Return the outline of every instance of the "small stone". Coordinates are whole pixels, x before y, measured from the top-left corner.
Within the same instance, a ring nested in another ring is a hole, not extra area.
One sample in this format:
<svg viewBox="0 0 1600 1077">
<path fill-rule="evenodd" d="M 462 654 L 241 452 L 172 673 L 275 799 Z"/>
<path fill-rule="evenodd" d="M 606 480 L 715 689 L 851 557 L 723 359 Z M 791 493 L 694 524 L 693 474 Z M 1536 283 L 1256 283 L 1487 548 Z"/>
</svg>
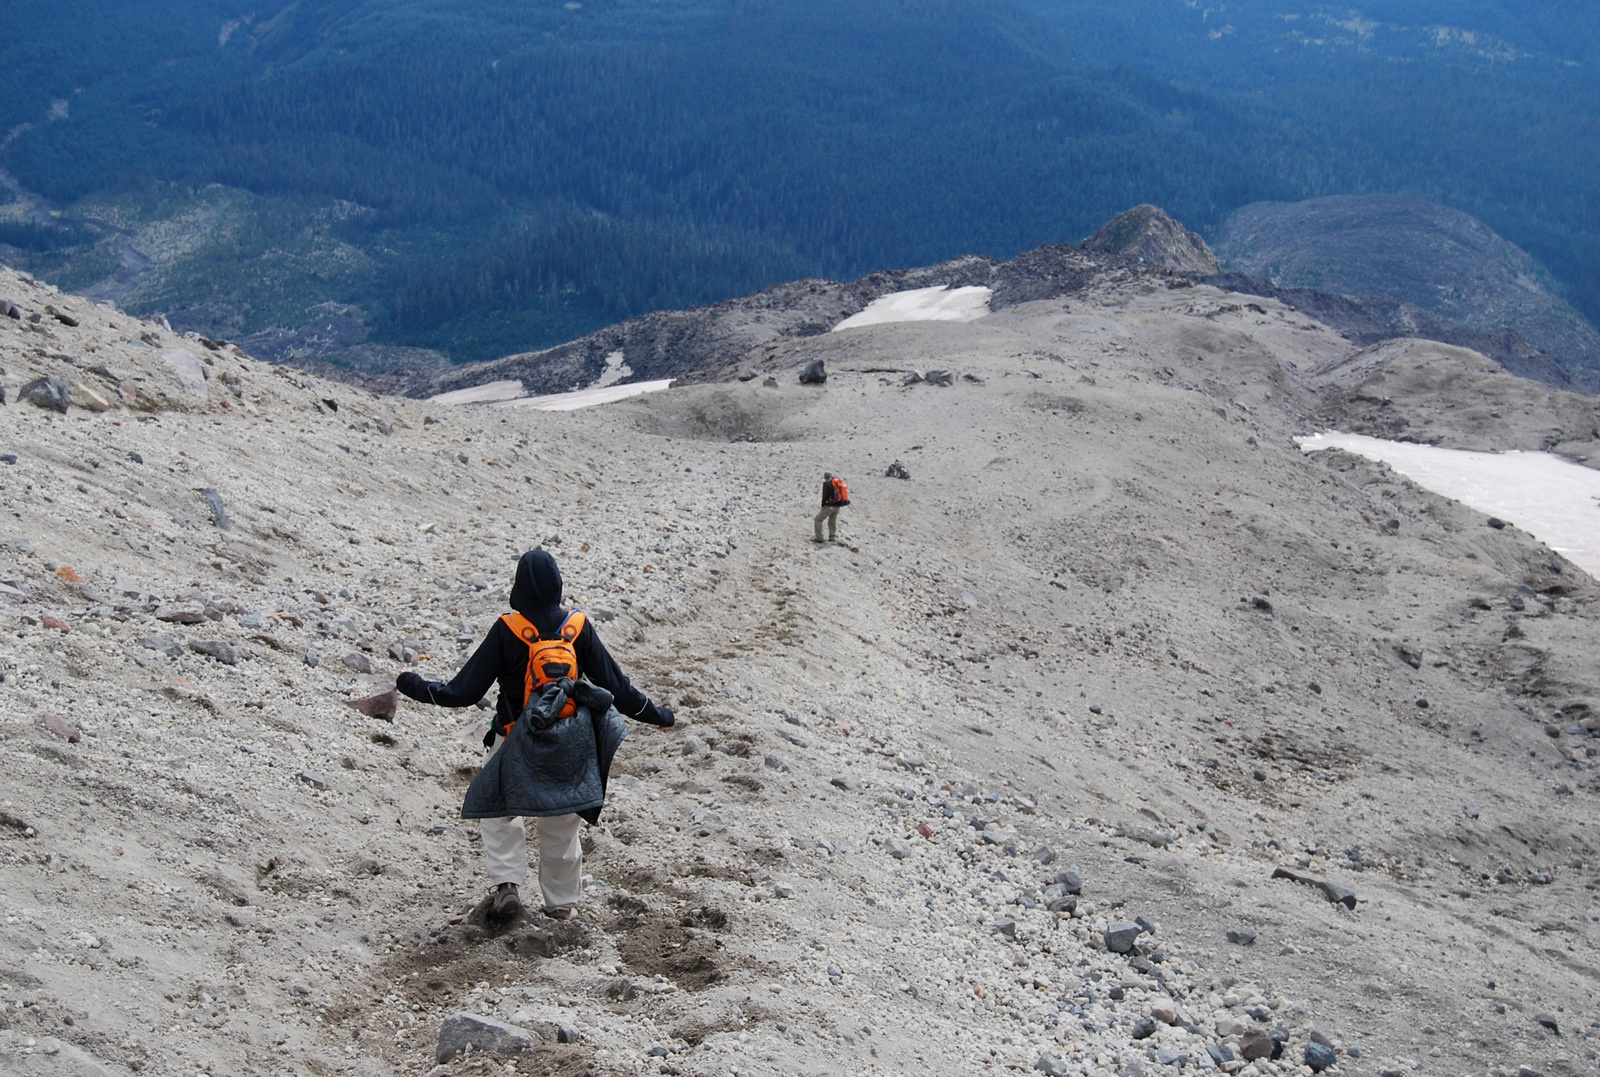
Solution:
<svg viewBox="0 0 1600 1077">
<path fill-rule="evenodd" d="M 1496 517 L 1488 517 L 1487 524 L 1489 527 L 1497 530 L 1503 529 L 1507 526 L 1505 521 Z"/>
<path fill-rule="evenodd" d="M 1249 1029 L 1241 1035 L 1239 1050 L 1240 1056 L 1247 1061 L 1256 1061 L 1270 1057 L 1276 1046 L 1271 1036 L 1267 1033 L 1258 1029 Z"/>
<path fill-rule="evenodd" d="M 1066 869 L 1055 874 L 1054 882 L 1062 887 L 1063 893 L 1076 895 L 1081 893 L 1083 884 L 1080 873 L 1074 869 Z"/>
<path fill-rule="evenodd" d="M 1312 1042 L 1307 1044 L 1304 1054 L 1305 1064 L 1315 1072 L 1320 1072 L 1334 1065 L 1336 1061 L 1335 1053 L 1332 1048 L 1319 1043 Z"/>
<path fill-rule="evenodd" d="M 1047 865 L 1053 863 L 1057 858 L 1056 852 L 1050 845 L 1042 845 L 1035 850 L 1033 856 L 1035 861 L 1042 865 Z"/>
<path fill-rule="evenodd" d="M 558 1025 L 557 1030 L 557 1042 L 564 1044 L 573 1044 L 581 1042 L 582 1038 L 581 1034 L 577 1029 L 567 1025 Z"/>
<path fill-rule="evenodd" d="M 911 477 L 907 470 L 899 460 L 895 460 L 888 468 L 885 473 L 886 477 L 894 478 L 909 481 Z"/>
<path fill-rule="evenodd" d="M 1063 1077 L 1074 1072 L 1063 1058 L 1046 1053 L 1040 1053 L 1033 1066 L 1034 1070 L 1039 1071 L 1050 1077 Z"/>
<path fill-rule="evenodd" d="M 344 701 L 346 705 L 366 716 L 393 722 L 397 712 L 399 696 L 397 689 L 391 689 L 357 699 Z"/>
<path fill-rule="evenodd" d="M 1215 1065 L 1220 1067 L 1223 1063 L 1233 1061 L 1234 1057 L 1232 1050 L 1225 1045 L 1213 1045 L 1207 1044 L 1206 1050 Z"/>
<path fill-rule="evenodd" d="M 1381 1072 L 1380 1077 L 1404 1077 L 1404 1071 L 1397 1067 L 1386 1067 Z"/>
<path fill-rule="evenodd" d="M 1125 991 L 1120 985 L 1111 987 L 1108 991 L 1108 997 L 1114 1001 L 1122 1001 L 1125 997 Z"/>
<path fill-rule="evenodd" d="M 1480 818 L 1480 812 L 1477 808 L 1463 808 L 1463 813 L 1466 818 L 1476 820 Z"/>
<path fill-rule="evenodd" d="M 320 656 L 318 652 L 314 650 L 308 650 L 303 657 L 304 664 L 312 668 L 316 668 L 320 662 Z"/>
<path fill-rule="evenodd" d="M 0 453 L 0 462 L 9 465 L 17 465 L 19 457 L 14 453 Z"/>
<path fill-rule="evenodd" d="M 764 764 L 768 769 L 772 769 L 784 773 L 789 773 L 792 769 L 791 765 L 780 757 L 773 754 L 767 754 L 764 759 Z"/>
<path fill-rule="evenodd" d="M 806 365 L 800 374 L 798 379 L 801 384 L 814 385 L 820 385 L 825 383 L 828 377 L 823 360 L 817 359 Z"/>
<path fill-rule="evenodd" d="M 41 722 L 49 731 L 65 738 L 71 743 L 79 743 L 83 737 L 79 730 L 55 714 L 47 712 L 41 715 Z"/>
<path fill-rule="evenodd" d="M 1228 942 L 1238 945 L 1247 946 L 1253 944 L 1257 937 L 1257 932 L 1253 928 L 1246 926 L 1241 928 L 1229 929 L 1226 935 Z"/>
<path fill-rule="evenodd" d="M 373 669 L 370 659 L 363 653 L 353 651 L 345 655 L 342 660 L 343 664 L 353 671 L 362 674 L 371 674 Z"/>
<path fill-rule="evenodd" d="M 324 791 L 328 789 L 328 784 L 325 779 L 313 772 L 306 770 L 302 770 L 297 776 L 299 781 L 310 786 L 315 789 L 320 791 Z"/>
<path fill-rule="evenodd" d="M 794 886 L 779 883 L 774 885 L 773 890 L 774 897 L 782 899 L 794 898 L 796 892 Z"/>
<path fill-rule="evenodd" d="M 436 1061 L 442 1065 L 453 1061 L 469 1047 L 478 1052 L 487 1052 L 504 1056 L 515 1055 L 535 1045 L 536 1039 L 525 1030 L 486 1016 L 462 1012 L 446 1018 L 441 1026 L 435 1050 Z"/>
<path fill-rule="evenodd" d="M 126 455 L 130 461 L 136 464 L 143 464 L 144 460 L 143 455 L 136 451 L 131 451 Z"/>
<path fill-rule="evenodd" d="M 1174 1008 L 1164 1005 L 1158 1005 L 1151 1008 L 1150 1015 L 1154 1020 L 1170 1026 L 1178 1024 L 1178 1015 Z"/>
<path fill-rule="evenodd" d="M 1143 932 L 1153 935 L 1157 933 L 1156 924 L 1143 915 L 1139 915 L 1134 918 L 1134 923 L 1140 927 Z"/>
<path fill-rule="evenodd" d="M 1014 919 L 1010 918 L 1001 918 L 994 922 L 993 927 L 995 931 L 1009 939 L 1014 939 L 1016 934 L 1016 923 Z"/>
<path fill-rule="evenodd" d="M 214 488 L 206 488 L 201 491 L 201 498 L 206 502 L 212 513 L 214 523 L 219 530 L 228 531 L 231 527 L 221 495 Z"/>
<path fill-rule="evenodd" d="M 667 1057 L 670 1052 L 666 1047 L 660 1045 L 656 1045 L 651 1047 L 646 1051 L 646 1055 L 650 1057 L 663 1058 Z"/>
<path fill-rule="evenodd" d="M 28 382 L 21 387 L 18 398 L 46 409 L 66 414 L 72 403 L 71 391 L 67 383 L 62 379 L 55 377 L 41 377 Z"/>
<path fill-rule="evenodd" d="M 910 856 L 912 852 L 911 846 L 902 839 L 891 837 L 884 842 L 885 849 L 893 859 L 904 859 Z"/>
<path fill-rule="evenodd" d="M 1559 1025 L 1557 1019 L 1553 1014 L 1543 1013 L 1535 1017 L 1536 1023 L 1552 1032 L 1558 1036 L 1561 1036 Z"/>
<path fill-rule="evenodd" d="M 1104 939 L 1107 949 L 1113 952 L 1126 954 L 1132 951 L 1136 940 L 1143 930 L 1138 924 L 1119 920 L 1109 925 L 1104 934 Z"/>
<path fill-rule="evenodd" d="M 184 652 L 182 647 L 175 638 L 169 635 L 161 634 L 139 639 L 138 642 L 140 646 L 165 653 L 173 658 L 181 658 Z"/>
<path fill-rule="evenodd" d="M 155 613 L 156 619 L 163 622 L 188 625 L 201 624 L 206 620 L 204 613 L 200 611 L 175 607 L 160 607 Z"/>
<path fill-rule="evenodd" d="M 1517 1077 L 1544 1077 L 1543 1072 L 1529 1066 L 1523 1065 L 1518 1067 Z"/>
<path fill-rule="evenodd" d="M 1155 1034 L 1157 1027 L 1156 1022 L 1149 1018 L 1144 1018 L 1136 1022 L 1131 1031 L 1131 1038 L 1135 1040 L 1142 1040 L 1150 1037 Z"/>
<path fill-rule="evenodd" d="M 1156 1059 L 1161 1065 L 1173 1066 L 1181 1068 L 1187 1064 L 1189 1056 L 1186 1052 L 1170 1049 L 1161 1049 L 1156 1052 Z"/>
<path fill-rule="evenodd" d="M 238 661 L 237 653 L 232 645 L 224 641 L 199 641 L 190 643 L 190 649 L 197 653 L 209 656 L 229 666 L 235 666 Z"/>
</svg>

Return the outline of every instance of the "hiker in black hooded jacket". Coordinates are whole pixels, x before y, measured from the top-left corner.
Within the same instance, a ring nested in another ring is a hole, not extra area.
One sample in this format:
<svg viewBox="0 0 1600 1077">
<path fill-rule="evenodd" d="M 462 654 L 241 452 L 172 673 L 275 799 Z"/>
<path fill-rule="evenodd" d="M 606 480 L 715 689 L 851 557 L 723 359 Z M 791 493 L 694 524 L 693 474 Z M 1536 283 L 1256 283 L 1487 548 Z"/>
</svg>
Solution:
<svg viewBox="0 0 1600 1077">
<path fill-rule="evenodd" d="M 428 681 L 410 670 L 399 675 L 396 688 L 416 701 L 450 707 L 468 707 L 482 699 L 496 680 L 500 687 L 494 723 L 484 743 L 488 746 L 517 720 L 523 708 L 529 646 L 498 618 L 477 650 L 450 682 Z M 573 805 L 571 811 L 537 816 L 540 849 L 539 874 L 547 914 L 568 919 L 581 895 L 580 805 Z M 619 712 L 638 721 L 660 727 L 671 727 L 675 720 L 670 708 L 656 706 L 630 682 L 603 645 L 589 619 L 573 642 L 581 676 L 610 693 Z M 542 639 L 556 638 L 569 611 L 560 606 L 563 584 L 554 558 L 541 548 L 521 556 L 510 596 L 510 607 L 533 624 Z M 519 888 L 525 878 L 527 863 L 526 832 L 519 817 L 482 819 L 483 847 L 494 890 L 491 915 L 507 919 L 520 909 Z"/>
</svg>

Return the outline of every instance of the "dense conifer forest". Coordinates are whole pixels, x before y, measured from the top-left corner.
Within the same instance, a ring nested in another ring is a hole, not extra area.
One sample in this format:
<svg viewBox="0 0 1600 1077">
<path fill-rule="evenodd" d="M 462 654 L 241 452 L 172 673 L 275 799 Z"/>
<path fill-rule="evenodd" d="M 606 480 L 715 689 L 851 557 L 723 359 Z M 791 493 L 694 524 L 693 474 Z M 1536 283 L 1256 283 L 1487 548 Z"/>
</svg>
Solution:
<svg viewBox="0 0 1600 1077">
<path fill-rule="evenodd" d="M 0 215 L 0 254 L 78 288 L 116 269 L 106 243 L 157 220 L 186 221 L 185 242 L 154 253 L 161 286 L 129 285 L 128 304 L 171 311 L 197 328 L 242 333 L 306 322 L 330 302 L 356 312 L 374 341 L 435 348 L 460 361 L 547 345 L 644 311 L 713 301 L 786 279 L 929 263 L 970 251 L 1005 257 L 1038 244 L 1079 239 L 1129 204 L 1155 201 L 1204 234 L 1241 204 L 1340 193 L 1404 192 L 1465 209 L 1533 253 L 1578 308 L 1600 321 L 1600 11 L 1575 0 L 1384 0 L 1355 8 L 1250 0 L 1209 7 L 1194 0 L 582 0 L 152 0 L 134 5 L 65 0 L 23 13 L 0 70 L 0 168 L 59 212 Z M 240 193 L 248 226 L 217 210 L 205 236 L 194 209 L 216 185 Z M 275 283 L 256 289 L 255 268 Z"/>
</svg>

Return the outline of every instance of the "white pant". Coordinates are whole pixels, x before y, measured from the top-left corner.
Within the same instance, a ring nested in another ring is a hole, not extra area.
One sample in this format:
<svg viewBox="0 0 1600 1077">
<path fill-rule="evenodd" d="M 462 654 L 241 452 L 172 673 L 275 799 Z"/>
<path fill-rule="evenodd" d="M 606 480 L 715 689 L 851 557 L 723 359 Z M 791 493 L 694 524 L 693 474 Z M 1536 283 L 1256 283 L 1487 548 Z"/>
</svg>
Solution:
<svg viewBox="0 0 1600 1077">
<path fill-rule="evenodd" d="M 582 850 L 580 836 L 583 820 L 576 814 L 533 818 L 538 839 L 538 877 L 545 909 L 573 907 L 582 899 Z M 522 886 L 526 876 L 528 860 L 527 837 L 523 819 L 519 817 L 481 819 L 481 835 L 487 870 L 492 884 L 512 883 Z"/>
</svg>

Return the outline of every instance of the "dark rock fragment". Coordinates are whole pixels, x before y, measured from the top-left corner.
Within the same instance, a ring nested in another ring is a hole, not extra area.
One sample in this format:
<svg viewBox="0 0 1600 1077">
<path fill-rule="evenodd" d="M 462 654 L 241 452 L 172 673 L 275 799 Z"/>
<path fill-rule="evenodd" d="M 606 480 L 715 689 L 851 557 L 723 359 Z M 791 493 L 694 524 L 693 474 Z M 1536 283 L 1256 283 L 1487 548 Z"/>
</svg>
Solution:
<svg viewBox="0 0 1600 1077">
<path fill-rule="evenodd" d="M 798 379 L 801 384 L 816 385 L 824 384 L 828 377 L 823 360 L 818 359 L 811 362 L 801 372 Z"/>
<path fill-rule="evenodd" d="M 1552 1032 L 1559 1037 L 1561 1034 L 1558 1021 L 1554 1015 L 1546 1013 L 1542 1013 L 1535 1017 L 1536 1023 Z"/>
<path fill-rule="evenodd" d="M 194 652 L 212 657 L 226 665 L 233 666 L 238 663 L 238 656 L 233 646 L 225 641 L 198 641 L 190 643 L 190 649 Z"/>
<path fill-rule="evenodd" d="M 70 388 L 64 380 L 54 377 L 41 377 L 24 384 L 19 391 L 19 400 L 32 403 L 40 407 L 66 414 L 71 406 L 72 401 Z"/>
<path fill-rule="evenodd" d="M 1107 949 L 1113 952 L 1126 954 L 1132 950 L 1137 939 L 1143 930 L 1138 924 L 1124 921 L 1110 923 L 1104 934 L 1104 939 Z"/>
<path fill-rule="evenodd" d="M 47 712 L 40 716 L 41 724 L 49 731 L 65 738 L 71 743 L 79 743 L 82 738 L 81 732 L 76 728 L 55 714 Z"/>
<path fill-rule="evenodd" d="M 1257 932 L 1253 928 L 1247 926 L 1226 931 L 1227 942 L 1239 945 L 1252 945 L 1257 937 Z"/>
<path fill-rule="evenodd" d="M 1322 1072 L 1335 1064 L 1336 1060 L 1335 1052 L 1329 1047 L 1320 1043 L 1312 1042 L 1306 1046 L 1304 1054 L 1305 1064 L 1315 1072 Z"/>
<path fill-rule="evenodd" d="M 1150 1037 L 1156 1032 L 1157 1024 L 1153 1019 L 1147 1017 L 1140 1020 L 1134 1025 L 1131 1031 L 1131 1037 L 1135 1040 L 1142 1040 Z"/>
<path fill-rule="evenodd" d="M 907 480 L 911 478 L 910 474 L 900 461 L 896 459 L 888 468 L 885 473 L 886 477 Z"/>
<path fill-rule="evenodd" d="M 1491 528 L 1499 530 L 1506 528 L 1506 522 L 1496 517 L 1489 517 L 1486 524 Z"/>
<path fill-rule="evenodd" d="M 507 1056 L 515 1055 L 535 1045 L 535 1038 L 522 1028 L 482 1015 L 460 1012 L 445 1019 L 441 1025 L 435 1052 L 436 1061 L 441 1065 L 451 1062 L 470 1047 L 475 1051 Z"/>
<path fill-rule="evenodd" d="M 1273 879 L 1283 879 L 1319 888 L 1330 902 L 1341 904 L 1352 911 L 1356 908 L 1357 900 L 1355 893 L 1351 890 L 1338 884 L 1316 878 L 1285 868 L 1279 867 L 1271 874 Z"/>
<path fill-rule="evenodd" d="M 1240 1040 L 1239 1054 L 1247 1061 L 1256 1061 L 1270 1057 L 1276 1045 L 1272 1037 L 1267 1033 L 1258 1029 L 1250 1029 L 1243 1033 Z"/>
</svg>

